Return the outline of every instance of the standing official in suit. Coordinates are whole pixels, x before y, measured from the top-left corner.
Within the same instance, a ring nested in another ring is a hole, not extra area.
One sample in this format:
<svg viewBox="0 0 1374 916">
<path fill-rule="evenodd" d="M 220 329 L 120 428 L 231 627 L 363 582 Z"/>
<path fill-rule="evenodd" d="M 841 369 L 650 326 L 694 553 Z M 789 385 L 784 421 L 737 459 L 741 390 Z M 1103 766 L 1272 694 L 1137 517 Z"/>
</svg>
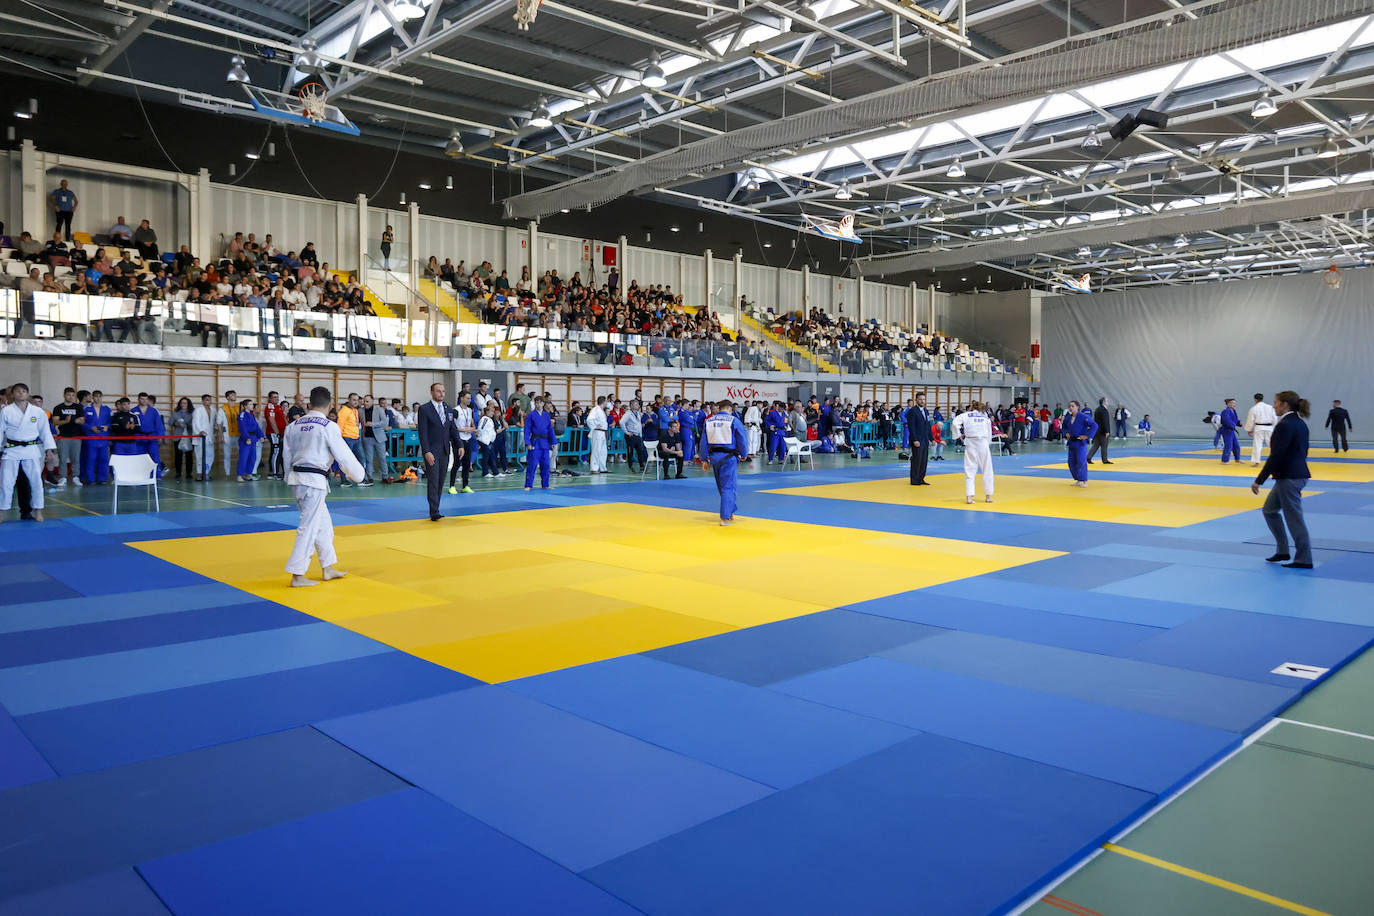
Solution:
<svg viewBox="0 0 1374 916">
<path fill-rule="evenodd" d="M 445 401 L 446 394 L 445 385 L 435 382 L 431 387 L 431 401 L 418 409 L 417 427 L 422 453 L 425 460 L 429 516 L 432 521 L 437 521 L 442 517 L 439 511 L 440 499 L 449 462 L 451 449 L 459 459 L 464 455 L 464 444 L 460 438 L 453 413 Z"/>
<path fill-rule="evenodd" d="M 1310 415 L 1310 403 L 1292 391 L 1283 391 L 1276 395 L 1273 406 L 1279 418 L 1270 439 L 1270 455 L 1251 488 L 1256 495 L 1267 478 L 1273 477 L 1274 485 L 1266 499 L 1263 509 L 1264 518 L 1276 541 L 1276 552 L 1266 562 L 1283 562 L 1285 568 L 1311 569 L 1313 565 L 1310 538 L 1304 519 L 1301 492 L 1311 476 L 1306 462 L 1309 445 L 1309 430 L 1303 418 Z M 1293 538 L 1294 555 L 1290 558 L 1288 540 L 1289 533 Z"/>
<path fill-rule="evenodd" d="M 910 456 L 910 485 L 930 485 L 925 479 L 928 466 L 931 437 L 930 431 L 931 423 L 925 407 L 926 398 L 924 392 L 916 395 L 916 404 L 907 410 L 906 424 L 909 431 L 911 451 Z"/>
<path fill-rule="evenodd" d="M 1334 400 L 1326 421 L 1325 426 L 1331 430 L 1333 448 L 1336 452 L 1349 451 L 1347 431 L 1353 432 L 1353 424 L 1347 410 L 1341 406 L 1341 400 Z"/>
<path fill-rule="evenodd" d="M 1086 464 L 1093 464 L 1093 457 L 1100 448 L 1103 465 L 1112 464 L 1108 459 L 1108 445 L 1111 432 L 1110 423 L 1111 417 L 1108 408 L 1109 401 L 1106 397 L 1102 397 L 1093 412 L 1092 420 L 1096 427 L 1096 431 L 1092 440 L 1092 444 L 1086 456 Z"/>
</svg>

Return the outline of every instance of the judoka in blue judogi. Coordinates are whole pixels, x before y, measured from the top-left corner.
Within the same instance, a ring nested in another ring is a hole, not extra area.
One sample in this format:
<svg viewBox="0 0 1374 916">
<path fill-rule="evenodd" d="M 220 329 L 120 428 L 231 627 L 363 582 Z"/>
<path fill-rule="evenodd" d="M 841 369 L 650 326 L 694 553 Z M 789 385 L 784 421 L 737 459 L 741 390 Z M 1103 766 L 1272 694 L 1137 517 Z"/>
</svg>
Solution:
<svg viewBox="0 0 1374 916">
<path fill-rule="evenodd" d="M 1233 455 L 1235 460 L 1238 464 L 1241 459 L 1240 447 L 1238 440 L 1238 429 L 1241 423 L 1235 408 L 1235 399 L 1226 399 L 1225 408 L 1220 415 L 1220 432 L 1222 443 L 1222 464 L 1229 463 Z"/>
<path fill-rule="evenodd" d="M 1066 444 L 1069 469 L 1076 486 L 1087 487 L 1087 451 L 1092 438 L 1098 433 L 1098 424 L 1093 420 L 1090 412 L 1082 408 L 1077 401 L 1071 401 L 1062 421 L 1062 431 Z"/>
<path fill-rule="evenodd" d="M 720 525 L 729 525 L 737 507 L 737 466 L 740 459 L 748 454 L 748 433 L 742 421 L 734 414 L 730 403 L 722 401 L 717 405 L 716 412 L 705 420 L 700 440 L 701 454 L 706 455 L 712 466 L 720 497 Z"/>
<path fill-rule="evenodd" d="M 534 398 L 531 411 L 526 416 L 524 426 L 524 440 L 528 451 L 525 476 L 525 490 L 532 490 L 536 465 L 539 470 L 542 489 L 550 488 L 550 466 L 552 450 L 556 441 L 556 435 L 551 417 L 544 409 L 544 398 Z"/>
<path fill-rule="evenodd" d="M 779 403 L 775 401 L 765 417 L 765 428 L 767 463 L 772 464 L 775 457 L 781 462 L 786 463 L 786 446 L 785 441 L 787 425 L 787 419 Z"/>
</svg>

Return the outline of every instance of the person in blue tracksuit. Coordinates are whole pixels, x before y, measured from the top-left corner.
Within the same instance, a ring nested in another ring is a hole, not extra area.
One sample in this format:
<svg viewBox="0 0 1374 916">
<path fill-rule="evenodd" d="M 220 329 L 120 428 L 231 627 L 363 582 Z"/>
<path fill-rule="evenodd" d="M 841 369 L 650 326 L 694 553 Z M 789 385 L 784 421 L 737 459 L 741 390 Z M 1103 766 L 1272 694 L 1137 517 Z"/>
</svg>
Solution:
<svg viewBox="0 0 1374 916">
<path fill-rule="evenodd" d="M 94 389 L 91 393 L 91 401 L 84 409 L 83 435 L 93 437 L 84 443 L 82 477 L 85 483 L 103 485 L 108 481 L 109 469 L 110 445 L 108 437 L 110 430 L 112 412 L 110 408 L 102 403 L 103 392 Z"/>
<path fill-rule="evenodd" d="M 787 423 L 786 416 L 779 402 L 775 401 L 765 416 L 765 425 L 767 464 L 771 465 L 775 457 L 785 464 L 786 460 L 786 447 L 785 442 Z"/>
<path fill-rule="evenodd" d="M 1238 428 L 1242 425 L 1235 407 L 1235 399 L 1226 399 L 1225 407 L 1220 416 L 1220 432 L 1222 440 L 1222 464 L 1228 464 L 1233 456 L 1235 461 L 1239 463 L 1241 459 L 1240 447 L 1238 440 Z"/>
<path fill-rule="evenodd" d="M 661 435 L 667 432 L 672 422 L 678 420 L 678 410 L 676 405 L 671 402 L 667 402 L 660 406 L 657 412 L 658 427 Z"/>
<path fill-rule="evenodd" d="M 526 463 L 525 490 L 532 490 L 536 465 L 540 471 L 541 488 L 550 489 L 550 471 L 551 455 L 556 439 L 553 423 L 549 414 L 545 409 L 545 403 L 542 397 L 533 398 L 531 410 L 526 417 L 524 427 L 524 438 L 528 454 Z"/>
<path fill-rule="evenodd" d="M 1062 422 L 1062 433 L 1066 444 L 1069 468 L 1075 485 L 1081 487 L 1087 487 L 1087 451 L 1090 443 L 1098 431 L 1098 425 L 1093 419 L 1090 412 L 1081 408 L 1079 402 L 1071 400 Z"/>
<path fill-rule="evenodd" d="M 698 414 L 694 402 L 687 405 L 677 413 L 683 442 L 683 455 L 684 463 L 689 463 L 696 459 L 696 441 L 701 429 L 698 419 Z"/>
<path fill-rule="evenodd" d="M 145 392 L 139 392 L 138 397 L 138 406 L 131 411 L 139 417 L 141 433 L 144 436 L 166 436 L 166 431 L 164 422 L 160 413 L 152 403 L 152 398 Z M 139 442 L 143 449 L 156 463 L 158 476 L 162 476 L 161 449 L 162 441 L 158 439 L 146 439 Z"/>
<path fill-rule="evenodd" d="M 711 462 L 720 498 L 720 525 L 729 525 L 737 507 L 737 466 L 740 459 L 748 454 L 748 435 L 744 424 L 733 412 L 729 401 L 721 401 L 716 407 L 716 411 L 704 421 L 699 445 L 701 452 Z"/>
</svg>

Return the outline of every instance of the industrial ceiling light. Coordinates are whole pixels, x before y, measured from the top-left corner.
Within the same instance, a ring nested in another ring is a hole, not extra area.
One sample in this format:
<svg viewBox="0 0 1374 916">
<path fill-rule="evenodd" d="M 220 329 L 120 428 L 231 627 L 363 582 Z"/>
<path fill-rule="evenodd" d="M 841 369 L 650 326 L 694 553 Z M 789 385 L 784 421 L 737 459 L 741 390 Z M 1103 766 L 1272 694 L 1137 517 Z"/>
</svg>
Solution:
<svg viewBox="0 0 1374 916">
<path fill-rule="evenodd" d="M 426 182 L 422 182 L 417 185 L 419 189 L 427 191 L 431 189 L 432 185 Z"/>
<path fill-rule="evenodd" d="M 1252 117 L 1259 119 L 1267 117 L 1276 113 L 1278 107 L 1273 98 L 1270 90 L 1266 89 L 1262 91 L 1252 107 Z"/>
<path fill-rule="evenodd" d="M 1091 251 L 1086 245 L 1077 250 L 1077 256 L 1085 258 L 1091 256 Z"/>
<path fill-rule="evenodd" d="M 392 15 L 400 22 L 405 23 L 424 17 L 426 10 L 413 0 L 396 0 L 391 6 Z"/>
<path fill-rule="evenodd" d="M 1176 182 L 1182 180 L 1183 176 L 1177 165 L 1171 162 L 1163 176 L 1163 180 L 1169 182 Z"/>
<path fill-rule="evenodd" d="M 676 233 L 680 231 L 680 227 L 676 225 L 672 225 L 670 228 L 670 232 Z"/>
<path fill-rule="evenodd" d="M 540 96 L 533 111 L 528 123 L 530 127 L 543 129 L 552 126 L 552 121 L 545 97 Z"/>
<path fill-rule="evenodd" d="M 796 16 L 812 21 L 817 21 L 818 17 L 816 12 L 809 2 L 803 2 L 796 8 Z"/>
<path fill-rule="evenodd" d="M 1188 246 L 1188 239 L 1183 235 L 1181 234 L 1174 239 L 1173 246 L 1176 248 L 1182 248 Z"/>
<path fill-rule="evenodd" d="M 946 221 L 947 217 L 941 205 L 937 205 L 930 217 L 929 221 L 933 223 L 941 223 Z"/>
<path fill-rule="evenodd" d="M 1093 127 L 1084 137 L 1081 144 L 1081 148 L 1086 149 L 1098 149 L 1103 145 L 1098 134 L 1099 127 Z"/>
<path fill-rule="evenodd" d="M 650 53 L 649 61 L 642 74 L 640 82 L 644 87 L 654 89 L 661 88 L 667 85 L 667 77 L 660 63 L 660 58 L 657 50 Z"/>
<path fill-rule="evenodd" d="M 405 192 L 401 192 L 399 198 L 399 204 L 404 207 L 407 203 L 406 196 Z"/>
<path fill-rule="evenodd" d="M 836 200 L 850 200 L 854 195 L 847 179 L 844 179 L 834 194 Z"/>
<path fill-rule="evenodd" d="M 230 68 L 226 76 L 226 82 L 233 83 L 251 83 L 251 79 L 245 68 L 245 59 L 240 55 L 233 55 L 230 60 L 231 64 Z"/>
<path fill-rule="evenodd" d="M 1032 204 L 1036 206 L 1047 206 L 1053 204 L 1054 200 L 1053 194 L 1047 188 L 1039 195 L 1032 199 Z"/>
<path fill-rule="evenodd" d="M 319 75 L 323 70 L 325 65 L 323 60 L 317 52 L 318 45 L 314 39 L 307 37 L 301 40 L 301 50 L 294 58 L 294 67 L 297 71 L 309 75 Z"/>
<path fill-rule="evenodd" d="M 1026 241 L 1029 239 L 1029 235 L 1026 230 L 1022 227 L 1014 237 L 1014 240 L 1019 241 Z"/>
<path fill-rule="evenodd" d="M 1335 158 L 1340 155 L 1340 149 L 1333 137 L 1328 136 L 1318 149 L 1317 157 L 1323 159 Z"/>
<path fill-rule="evenodd" d="M 758 192 L 760 189 L 760 183 L 755 175 L 751 174 L 750 175 L 745 187 L 746 191 L 751 192 Z"/>
<path fill-rule="evenodd" d="M 38 110 L 38 102 L 36 98 L 29 98 L 27 106 L 17 109 L 14 113 L 14 117 L 25 120 L 30 120 L 36 117 Z"/>
<path fill-rule="evenodd" d="M 444 155 L 450 157 L 455 158 L 463 155 L 464 149 L 458 130 L 453 130 L 444 148 Z"/>
<path fill-rule="evenodd" d="M 446 180 L 445 189 L 448 190 L 454 190 L 454 180 L 452 176 L 448 176 Z"/>
<path fill-rule="evenodd" d="M 966 176 L 966 170 L 963 166 L 960 158 L 958 156 L 950 165 L 946 173 L 948 177 L 957 179 Z"/>
</svg>

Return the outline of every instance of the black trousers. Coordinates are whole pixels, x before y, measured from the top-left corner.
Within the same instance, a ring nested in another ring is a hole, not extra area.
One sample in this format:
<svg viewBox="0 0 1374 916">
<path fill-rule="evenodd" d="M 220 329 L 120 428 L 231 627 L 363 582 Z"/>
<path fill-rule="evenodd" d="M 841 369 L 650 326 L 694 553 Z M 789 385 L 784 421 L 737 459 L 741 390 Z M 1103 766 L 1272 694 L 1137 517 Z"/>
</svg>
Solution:
<svg viewBox="0 0 1374 916">
<path fill-rule="evenodd" d="M 21 471 L 16 478 L 15 489 L 15 495 L 21 519 L 32 519 L 32 491 L 26 475 Z"/>
<path fill-rule="evenodd" d="M 627 464 L 632 468 L 637 463 L 642 470 L 647 462 L 647 451 L 642 436 L 626 435 L 626 446 Z"/>
<path fill-rule="evenodd" d="M 930 443 L 926 442 L 913 442 L 910 457 L 910 485 L 918 485 L 924 483 L 928 467 Z"/>
<path fill-rule="evenodd" d="M 277 433 L 269 433 L 267 438 L 271 451 L 269 463 L 269 475 L 280 478 L 284 477 L 284 454 L 282 446 L 282 435 Z"/>
<path fill-rule="evenodd" d="M 664 466 L 664 475 L 665 477 L 682 475 L 684 466 L 682 457 L 676 454 L 669 455 L 660 451 L 660 457 Z M 676 469 L 674 473 L 674 465 Z"/>
<path fill-rule="evenodd" d="M 449 485 L 453 487 L 461 471 L 462 487 L 468 487 L 474 452 L 477 442 L 475 438 L 468 440 L 461 457 L 454 456 L 449 474 Z"/>
<path fill-rule="evenodd" d="M 1108 446 L 1110 435 L 1110 430 L 1103 429 L 1099 431 L 1092 441 L 1092 445 L 1087 455 L 1086 460 L 1091 461 L 1098 450 L 1101 450 L 1102 459 L 1104 462 L 1108 461 Z"/>
<path fill-rule="evenodd" d="M 1348 451 L 1347 429 L 1343 428 L 1334 428 L 1333 426 L 1332 431 L 1333 450 L 1343 450 Z"/>
<path fill-rule="evenodd" d="M 65 240 L 69 242 L 72 241 L 72 225 L 73 211 L 66 211 L 58 210 L 56 213 L 56 231 L 63 232 Z"/>
<path fill-rule="evenodd" d="M 439 510 L 440 500 L 444 487 L 444 479 L 448 467 L 450 452 L 446 449 L 434 454 L 435 462 L 433 466 L 425 466 L 429 515 L 431 519 L 438 518 L 440 514 Z"/>
</svg>

